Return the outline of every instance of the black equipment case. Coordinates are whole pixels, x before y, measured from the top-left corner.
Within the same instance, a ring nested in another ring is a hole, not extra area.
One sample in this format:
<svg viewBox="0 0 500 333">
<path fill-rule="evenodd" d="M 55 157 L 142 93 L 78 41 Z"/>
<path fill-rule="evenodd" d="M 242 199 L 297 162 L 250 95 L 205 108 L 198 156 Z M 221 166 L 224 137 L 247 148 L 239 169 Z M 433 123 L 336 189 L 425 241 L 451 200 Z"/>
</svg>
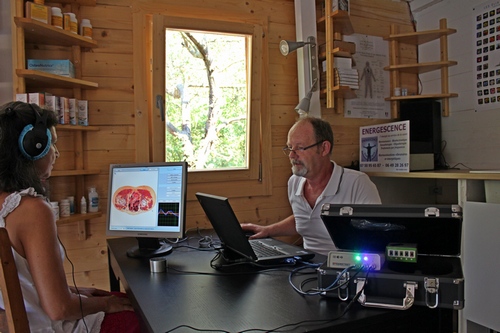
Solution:
<svg viewBox="0 0 500 333">
<path fill-rule="evenodd" d="M 344 301 L 355 298 L 364 306 L 405 310 L 415 304 L 435 308 L 464 309 L 464 280 L 460 256 L 462 219 L 461 207 L 457 205 L 358 205 L 325 204 L 322 208 L 321 217 L 332 239 L 339 250 L 330 252 L 327 263 L 318 269 L 318 289 L 324 290 L 323 295 L 337 297 Z M 370 270 L 360 264 L 349 270 L 332 258 L 340 258 L 341 263 L 350 262 L 350 254 L 359 254 L 361 259 L 365 253 L 382 259 L 380 266 L 372 265 Z M 330 288 L 336 284 L 337 288 Z"/>
</svg>

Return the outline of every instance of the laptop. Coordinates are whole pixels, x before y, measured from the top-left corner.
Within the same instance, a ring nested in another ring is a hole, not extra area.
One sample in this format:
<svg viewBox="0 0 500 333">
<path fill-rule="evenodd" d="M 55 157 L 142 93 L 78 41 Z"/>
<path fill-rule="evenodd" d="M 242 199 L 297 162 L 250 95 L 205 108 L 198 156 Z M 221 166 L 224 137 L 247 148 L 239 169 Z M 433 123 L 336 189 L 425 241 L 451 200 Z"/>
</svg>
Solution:
<svg viewBox="0 0 500 333">
<path fill-rule="evenodd" d="M 273 238 L 255 239 L 249 240 L 241 226 L 227 198 L 219 196 L 197 192 L 196 196 L 224 247 L 224 255 L 229 257 L 228 262 L 242 262 L 247 261 L 262 264 L 274 264 L 282 262 L 285 263 L 293 259 L 308 260 L 314 257 L 314 253 L 306 250 L 298 246 L 286 243 Z"/>
</svg>

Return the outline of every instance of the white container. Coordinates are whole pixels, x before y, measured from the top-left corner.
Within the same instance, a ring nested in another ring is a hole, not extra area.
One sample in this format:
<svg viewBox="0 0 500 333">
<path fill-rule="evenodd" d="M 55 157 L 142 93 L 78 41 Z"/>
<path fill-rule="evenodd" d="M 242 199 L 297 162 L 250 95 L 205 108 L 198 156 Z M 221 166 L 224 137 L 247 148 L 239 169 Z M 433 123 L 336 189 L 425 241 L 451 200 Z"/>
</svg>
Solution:
<svg viewBox="0 0 500 333">
<path fill-rule="evenodd" d="M 60 217 L 69 217 L 70 215 L 70 203 L 68 199 L 64 199 L 60 201 Z"/>
<path fill-rule="evenodd" d="M 52 14 L 51 21 L 52 26 L 63 29 L 63 17 L 62 13 L 61 8 L 56 7 L 52 7 L 51 10 Z"/>
<path fill-rule="evenodd" d="M 99 203 L 99 197 L 95 187 L 91 187 L 89 188 L 88 199 L 88 212 L 96 212 L 98 211 Z"/>
<path fill-rule="evenodd" d="M 52 209 L 54 213 L 55 219 L 58 220 L 59 220 L 59 216 L 60 214 L 59 210 L 59 206 L 58 202 L 50 202 Z"/>
<path fill-rule="evenodd" d="M 88 101 L 86 100 L 77 100 L 78 110 L 78 125 L 84 126 L 88 126 L 89 125 L 88 116 Z"/>
<path fill-rule="evenodd" d="M 80 29 L 80 35 L 86 38 L 92 39 L 92 26 L 89 19 L 83 19 L 81 20 Z"/>
<path fill-rule="evenodd" d="M 87 212 L 87 205 L 86 200 L 84 196 L 82 196 L 80 204 L 80 213 L 82 214 L 86 214 Z"/>
</svg>

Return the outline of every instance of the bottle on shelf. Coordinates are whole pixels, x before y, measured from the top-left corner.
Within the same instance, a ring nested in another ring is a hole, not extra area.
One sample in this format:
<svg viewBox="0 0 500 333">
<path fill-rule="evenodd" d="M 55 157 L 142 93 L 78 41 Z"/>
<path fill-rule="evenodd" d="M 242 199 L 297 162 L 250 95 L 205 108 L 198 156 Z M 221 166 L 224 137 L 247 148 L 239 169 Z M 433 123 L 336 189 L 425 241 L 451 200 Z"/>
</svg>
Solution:
<svg viewBox="0 0 500 333">
<path fill-rule="evenodd" d="M 82 214 L 86 214 L 87 212 L 87 203 L 85 197 L 86 196 L 82 196 L 80 203 L 80 213 Z"/>
<path fill-rule="evenodd" d="M 80 35 L 86 38 L 92 39 L 92 26 L 89 19 L 83 19 L 81 20 L 80 31 Z"/>
<path fill-rule="evenodd" d="M 95 187 L 90 187 L 89 190 L 88 196 L 89 200 L 88 207 L 88 212 L 96 212 L 98 211 L 99 203 L 99 197 Z"/>
<path fill-rule="evenodd" d="M 51 10 L 52 15 L 51 22 L 52 26 L 63 29 L 63 17 L 62 13 L 61 8 L 56 7 L 52 7 Z"/>
</svg>

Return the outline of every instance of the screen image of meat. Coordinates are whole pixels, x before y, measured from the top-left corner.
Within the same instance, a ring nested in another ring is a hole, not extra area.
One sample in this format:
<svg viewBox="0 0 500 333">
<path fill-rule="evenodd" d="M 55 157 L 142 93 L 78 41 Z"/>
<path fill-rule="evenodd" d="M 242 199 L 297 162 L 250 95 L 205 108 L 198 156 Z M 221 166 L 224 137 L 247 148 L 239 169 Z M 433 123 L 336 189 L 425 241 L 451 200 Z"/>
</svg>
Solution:
<svg viewBox="0 0 500 333">
<path fill-rule="evenodd" d="M 155 204 L 156 200 L 156 196 L 154 190 L 148 186 L 144 185 L 139 187 L 124 186 L 119 188 L 114 192 L 113 199 L 113 203 L 115 208 L 123 212 L 131 214 L 137 214 L 145 212 L 151 210 Z"/>
</svg>

